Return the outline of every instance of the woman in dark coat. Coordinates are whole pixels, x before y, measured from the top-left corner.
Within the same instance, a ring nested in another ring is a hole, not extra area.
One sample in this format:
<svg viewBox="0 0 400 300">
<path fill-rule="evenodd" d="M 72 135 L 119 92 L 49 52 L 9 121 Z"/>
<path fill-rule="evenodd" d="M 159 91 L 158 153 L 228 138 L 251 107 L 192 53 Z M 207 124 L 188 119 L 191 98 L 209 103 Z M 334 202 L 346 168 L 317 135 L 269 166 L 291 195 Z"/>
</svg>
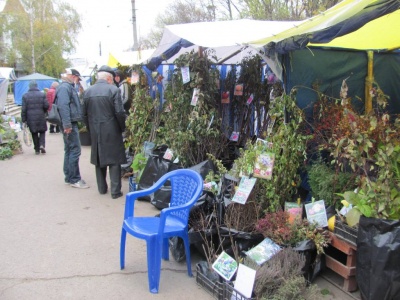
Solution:
<svg viewBox="0 0 400 300">
<path fill-rule="evenodd" d="M 46 153 L 45 148 L 45 133 L 47 130 L 46 113 L 48 109 L 49 104 L 46 98 L 45 94 L 38 89 L 37 84 L 35 80 L 31 80 L 29 84 L 29 88 L 28 92 L 23 95 L 22 100 L 22 107 L 21 114 L 22 122 L 27 124 L 29 128 L 31 133 L 34 146 L 35 154 L 37 155 L 41 153 L 44 154 Z"/>
</svg>

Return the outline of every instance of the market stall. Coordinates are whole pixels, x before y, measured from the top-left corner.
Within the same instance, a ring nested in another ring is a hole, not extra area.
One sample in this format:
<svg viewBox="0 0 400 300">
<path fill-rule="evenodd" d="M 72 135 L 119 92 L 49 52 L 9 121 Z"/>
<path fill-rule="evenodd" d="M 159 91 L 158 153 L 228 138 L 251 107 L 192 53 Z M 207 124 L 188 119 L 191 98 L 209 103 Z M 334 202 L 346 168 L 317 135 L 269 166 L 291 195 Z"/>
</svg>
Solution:
<svg viewBox="0 0 400 300">
<path fill-rule="evenodd" d="M 192 168 L 212 164 L 202 176 L 205 182 L 205 193 L 193 211 L 189 224 L 193 243 L 207 259 L 198 266 L 197 282 L 220 299 L 239 291 L 241 299 L 281 296 L 285 300 L 294 287 L 304 299 L 313 299 L 305 281 L 309 284 L 326 265 L 344 278 L 343 289 L 353 291 L 359 285 L 365 299 L 382 298 L 374 281 L 363 265 L 369 266 L 376 274 L 382 266 L 366 258 L 376 250 L 388 261 L 399 258 L 397 249 L 399 209 L 399 122 L 386 108 L 396 105 L 398 89 L 397 53 L 366 54 L 371 48 L 336 47 L 334 51 L 316 43 L 334 32 L 335 37 L 360 31 L 366 23 L 398 13 L 398 1 L 345 1 L 325 12 L 286 30 L 271 32 L 256 42 L 226 45 L 225 35 L 216 29 L 208 44 L 193 33 L 197 25 L 181 24 L 179 33 L 170 27 L 143 73 L 138 70 L 134 103 L 127 124 L 127 142 L 136 153 L 142 154 L 142 144 L 164 145 L 164 152 L 155 154 L 135 170 L 145 175 L 137 180 L 160 175 L 172 168 Z M 392 228 L 389 246 L 381 249 L 367 232 L 349 243 L 339 229 L 363 230 L 367 227 L 380 226 L 372 222 L 365 222 L 364 218 L 389 222 L 380 228 Z M 398 295 L 397 282 L 398 275 L 391 264 L 384 264 L 393 281 L 386 279 L 391 299 Z M 161 208 L 168 206 L 168 187 L 164 188 L 159 199 L 154 195 L 150 202 Z M 370 94 L 372 107 L 367 115 L 355 105 L 357 97 L 361 98 L 361 108 Z M 177 240 L 171 240 L 170 247 L 178 260 L 183 259 L 182 248 Z M 269 72 L 283 79 L 283 84 L 269 79 Z M 393 49 L 385 41 L 374 50 Z M 245 280 L 241 275 L 246 269 L 243 265 L 253 270 Z M 347 257 L 345 262 L 338 262 L 337 250 Z M 153 100 L 152 93 L 161 95 L 161 104 Z M 389 69 L 389 76 L 385 78 L 380 69 Z M 262 29 L 268 23 L 252 23 Z M 310 97 L 301 90 L 311 91 L 315 97 Z M 273 22 L 268 24 L 270 30 L 274 29 Z M 174 64 L 161 65 L 162 61 Z M 380 84 L 381 77 L 387 85 Z M 248 52 L 248 44 L 254 49 Z"/>
<path fill-rule="evenodd" d="M 39 90 L 43 90 L 45 88 L 50 88 L 51 84 L 57 79 L 49 76 L 38 73 L 34 73 L 26 76 L 20 77 L 16 80 L 14 88 L 14 102 L 19 105 L 22 105 L 22 97 L 29 89 L 29 82 L 32 80 L 36 80 L 38 87 Z"/>
</svg>

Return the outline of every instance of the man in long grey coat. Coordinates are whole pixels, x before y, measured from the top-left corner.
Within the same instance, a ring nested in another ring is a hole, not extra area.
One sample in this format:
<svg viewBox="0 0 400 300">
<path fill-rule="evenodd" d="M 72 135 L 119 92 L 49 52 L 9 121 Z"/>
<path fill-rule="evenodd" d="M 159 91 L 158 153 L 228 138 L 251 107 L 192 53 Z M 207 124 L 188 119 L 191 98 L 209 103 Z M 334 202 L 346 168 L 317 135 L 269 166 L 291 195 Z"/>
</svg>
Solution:
<svg viewBox="0 0 400 300">
<path fill-rule="evenodd" d="M 111 195 L 113 199 L 120 198 L 123 194 L 121 190 L 121 164 L 126 164 L 126 159 L 122 134 L 125 129 L 125 113 L 123 107 L 119 89 L 113 84 L 114 72 L 109 66 L 102 66 L 97 73 L 98 79 L 96 83 L 85 91 L 83 98 L 83 113 L 84 119 L 91 136 L 91 155 L 90 162 L 95 165 L 98 190 L 100 194 L 107 194 L 108 188 L 106 179 L 107 171 L 107 167 L 109 168 L 111 188 Z"/>
</svg>

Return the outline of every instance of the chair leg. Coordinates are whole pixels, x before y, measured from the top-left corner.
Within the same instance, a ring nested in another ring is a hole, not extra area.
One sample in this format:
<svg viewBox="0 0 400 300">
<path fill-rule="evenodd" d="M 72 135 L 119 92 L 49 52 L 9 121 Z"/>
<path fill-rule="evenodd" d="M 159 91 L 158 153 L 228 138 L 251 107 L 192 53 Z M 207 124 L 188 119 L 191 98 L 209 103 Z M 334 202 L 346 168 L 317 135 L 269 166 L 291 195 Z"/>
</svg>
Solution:
<svg viewBox="0 0 400 300">
<path fill-rule="evenodd" d="M 120 251 L 120 264 L 121 270 L 124 269 L 125 261 L 125 249 L 126 235 L 126 231 L 123 227 L 122 230 L 121 234 Z"/>
<path fill-rule="evenodd" d="M 161 268 L 161 258 L 162 254 L 161 253 L 162 249 L 161 248 L 162 246 L 157 243 L 157 239 L 151 239 L 147 241 L 147 257 L 148 271 L 148 275 L 149 289 L 151 293 L 158 293 L 159 287 Z"/>
<path fill-rule="evenodd" d="M 168 262 L 169 258 L 169 238 L 165 238 L 163 239 L 162 252 L 162 259 L 167 260 Z"/>
<path fill-rule="evenodd" d="M 191 262 L 190 249 L 190 245 L 188 237 L 188 235 L 184 235 L 182 238 L 184 242 L 185 250 L 186 259 L 188 274 L 188 276 L 192 277 Z"/>
</svg>

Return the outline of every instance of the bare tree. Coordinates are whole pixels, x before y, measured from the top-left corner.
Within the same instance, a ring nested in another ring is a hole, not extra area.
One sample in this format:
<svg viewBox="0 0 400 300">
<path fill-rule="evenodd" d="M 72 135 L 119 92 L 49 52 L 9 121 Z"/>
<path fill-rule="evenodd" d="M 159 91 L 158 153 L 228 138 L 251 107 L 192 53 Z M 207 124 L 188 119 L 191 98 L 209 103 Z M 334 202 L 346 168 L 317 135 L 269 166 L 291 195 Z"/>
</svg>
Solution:
<svg viewBox="0 0 400 300">
<path fill-rule="evenodd" d="M 58 76 L 67 65 L 67 61 L 63 57 L 63 53 L 69 53 L 74 50 L 74 44 L 76 36 L 81 27 L 80 18 L 75 9 L 67 3 L 53 0 L 21 0 L 22 8 L 18 9 L 12 9 L 2 13 L 7 15 L 2 24 L 2 28 L 10 35 L 9 43 L 5 47 L 5 60 L 11 65 L 18 62 L 23 64 L 27 72 L 38 72 L 54 76 Z"/>
<path fill-rule="evenodd" d="M 243 16 L 258 20 L 301 20 L 315 15 L 329 8 L 338 3 L 338 0 L 266 0 L 243 0 L 244 4 Z"/>
<path fill-rule="evenodd" d="M 179 24 L 197 22 L 224 20 L 231 20 L 237 18 L 248 18 L 258 20 L 301 20 L 315 15 L 331 7 L 339 2 L 339 0 L 199 0 L 176 0 L 167 8 L 163 14 L 158 15 L 155 26 L 145 38 L 142 38 L 140 44 L 142 49 L 149 48 L 153 48 L 157 46 L 162 37 L 163 31 L 166 25 Z"/>
<path fill-rule="evenodd" d="M 171 3 L 163 13 L 158 15 L 156 19 L 156 23 L 154 27 L 147 36 L 141 39 L 140 46 L 142 49 L 147 48 L 152 48 L 156 47 L 161 39 L 163 31 L 166 25 L 180 24 L 197 22 L 201 22 L 232 19 L 234 15 L 233 7 L 237 13 L 240 13 L 238 4 L 240 0 L 236 0 L 236 5 L 233 0 L 176 0 L 175 2 Z"/>
</svg>

